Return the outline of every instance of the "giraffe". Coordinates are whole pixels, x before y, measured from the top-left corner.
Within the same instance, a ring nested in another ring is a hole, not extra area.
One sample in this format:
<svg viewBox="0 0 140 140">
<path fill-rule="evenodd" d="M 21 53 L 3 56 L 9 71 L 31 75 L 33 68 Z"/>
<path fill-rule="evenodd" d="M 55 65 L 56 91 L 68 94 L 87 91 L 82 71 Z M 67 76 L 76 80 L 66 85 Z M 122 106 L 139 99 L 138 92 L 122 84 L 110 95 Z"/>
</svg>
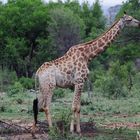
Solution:
<svg viewBox="0 0 140 140">
<path fill-rule="evenodd" d="M 39 67 L 36 73 L 36 79 L 38 79 L 39 85 L 39 89 L 41 93 L 38 99 L 34 100 L 34 121 L 32 130 L 33 134 L 35 133 L 35 129 L 36 127 L 38 110 L 42 110 L 45 112 L 47 121 L 48 121 L 49 127 L 52 127 L 52 123 L 50 109 L 51 101 L 53 93 L 54 88 L 57 87 L 65 88 L 74 87 L 74 95 L 72 103 L 72 118 L 70 126 L 70 130 L 73 134 L 74 130 L 74 124 L 76 124 L 76 132 L 79 133 L 81 132 L 80 125 L 80 107 L 81 109 L 80 100 L 81 94 L 83 89 L 84 83 L 88 76 L 89 72 L 88 65 L 89 61 L 97 56 L 104 51 L 107 47 L 116 37 L 125 26 L 129 26 L 140 27 L 140 21 L 137 20 L 130 16 L 125 13 L 124 14 L 121 18 L 114 22 L 114 24 L 104 33 L 96 39 L 93 40 L 85 43 L 76 45 L 71 47 L 63 56 L 55 60 L 48 62 L 46 62 Z"/>
</svg>

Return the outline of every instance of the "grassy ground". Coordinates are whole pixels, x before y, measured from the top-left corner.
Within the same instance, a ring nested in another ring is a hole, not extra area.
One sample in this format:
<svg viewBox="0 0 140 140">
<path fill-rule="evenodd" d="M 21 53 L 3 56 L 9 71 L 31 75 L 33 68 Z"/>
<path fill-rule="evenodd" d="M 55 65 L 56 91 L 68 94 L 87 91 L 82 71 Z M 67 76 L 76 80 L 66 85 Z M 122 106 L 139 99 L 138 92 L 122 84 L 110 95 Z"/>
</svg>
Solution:
<svg viewBox="0 0 140 140">
<path fill-rule="evenodd" d="M 117 138 L 120 140 L 131 140 L 136 138 L 136 132 L 140 130 L 140 96 L 135 96 L 127 98 L 125 98 L 117 100 L 113 100 L 99 96 L 99 94 L 95 95 L 89 100 L 87 96 L 87 93 L 83 93 L 81 101 L 82 101 L 81 112 L 81 122 L 94 122 L 97 132 L 94 136 L 94 140 L 111 140 Z M 21 94 L 19 93 L 13 97 L 9 97 L 5 92 L 5 94 L 1 94 L 0 99 L 0 120 L 6 121 L 9 120 L 9 121 L 14 120 L 20 120 L 23 122 L 29 122 L 33 119 L 32 110 L 32 101 L 35 97 L 35 94 L 30 92 L 26 92 Z M 64 97 L 60 98 L 56 98 L 52 103 L 52 115 L 53 121 L 63 120 L 70 116 L 71 112 L 71 104 L 73 96 L 73 94 L 69 91 L 65 91 L 64 95 L 66 95 Z M 39 120 L 45 120 L 45 116 L 44 113 L 40 113 L 39 116 Z M 89 139 L 93 139 L 93 135 L 89 137 L 88 137 L 88 140 Z M 82 137 L 82 139 L 87 139 L 86 137 Z"/>
</svg>

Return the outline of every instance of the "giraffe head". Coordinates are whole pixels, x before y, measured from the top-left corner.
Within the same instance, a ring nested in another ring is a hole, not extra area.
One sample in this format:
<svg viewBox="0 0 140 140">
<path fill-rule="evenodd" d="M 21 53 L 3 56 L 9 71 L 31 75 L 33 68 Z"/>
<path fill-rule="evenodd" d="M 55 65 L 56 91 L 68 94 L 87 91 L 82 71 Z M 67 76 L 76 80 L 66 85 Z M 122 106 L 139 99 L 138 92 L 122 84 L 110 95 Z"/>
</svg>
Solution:
<svg viewBox="0 0 140 140">
<path fill-rule="evenodd" d="M 125 11 L 124 13 L 124 16 L 122 18 L 122 22 L 123 26 L 134 27 L 140 27 L 140 21 L 136 19 L 131 16 L 127 15 Z"/>
</svg>

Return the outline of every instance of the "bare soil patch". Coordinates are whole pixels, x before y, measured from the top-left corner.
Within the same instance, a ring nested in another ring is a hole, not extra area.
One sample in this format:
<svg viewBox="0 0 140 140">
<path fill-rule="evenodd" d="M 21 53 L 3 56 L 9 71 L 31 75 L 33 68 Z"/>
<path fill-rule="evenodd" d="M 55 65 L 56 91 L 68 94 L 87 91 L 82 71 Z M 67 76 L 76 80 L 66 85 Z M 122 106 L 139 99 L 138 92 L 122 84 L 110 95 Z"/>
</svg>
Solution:
<svg viewBox="0 0 140 140">
<path fill-rule="evenodd" d="M 32 140 L 34 139 L 31 134 L 30 132 L 31 132 L 32 123 L 25 122 L 21 122 L 21 120 L 14 120 L 10 121 L 0 121 L 0 140 Z M 82 133 L 81 134 L 82 136 L 93 137 L 102 133 L 104 133 L 97 129 L 96 124 L 93 122 L 81 122 L 81 129 Z M 112 129 L 112 130 L 116 128 L 127 128 L 129 129 L 138 128 L 140 127 L 140 123 L 135 123 L 137 122 L 132 123 L 128 122 L 123 123 L 119 122 L 112 122 L 114 123 L 102 124 L 100 126 L 105 129 Z M 36 139 L 43 140 L 47 140 L 48 138 L 48 125 L 46 121 L 42 121 L 44 122 L 39 122 L 37 126 L 36 137 Z M 62 131 L 64 130 L 64 123 L 61 121 L 57 122 L 56 123 L 58 128 Z M 121 114 L 117 115 L 112 116 L 114 117 L 129 117 L 128 115 L 124 115 Z M 83 117 L 93 117 L 95 116 L 87 115 L 88 116 L 83 115 Z M 138 117 L 140 116 L 140 115 L 134 115 Z"/>
</svg>

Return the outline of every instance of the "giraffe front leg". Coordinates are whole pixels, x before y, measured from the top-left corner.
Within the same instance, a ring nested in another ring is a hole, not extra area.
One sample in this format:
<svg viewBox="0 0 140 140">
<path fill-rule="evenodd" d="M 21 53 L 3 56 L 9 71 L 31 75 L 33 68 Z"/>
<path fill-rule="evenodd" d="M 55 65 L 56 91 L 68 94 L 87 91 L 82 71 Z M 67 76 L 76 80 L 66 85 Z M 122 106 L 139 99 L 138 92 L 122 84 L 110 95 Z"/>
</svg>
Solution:
<svg viewBox="0 0 140 140">
<path fill-rule="evenodd" d="M 72 118 L 70 126 L 70 132 L 73 133 L 74 131 L 74 127 L 76 114 L 76 109 L 72 104 Z"/>
<path fill-rule="evenodd" d="M 81 133 L 80 122 L 80 101 L 78 107 L 77 105 L 76 116 L 76 132 L 80 134 Z"/>
<path fill-rule="evenodd" d="M 75 93 L 72 106 L 72 114 L 73 112 L 72 119 L 70 129 L 71 132 L 74 132 L 74 124 L 76 120 L 76 132 L 79 133 L 81 132 L 80 125 L 80 105 L 81 101 L 80 103 L 81 97 L 81 92 L 83 88 L 83 83 L 82 83 L 75 85 Z"/>
<path fill-rule="evenodd" d="M 81 93 L 77 93 L 79 94 L 76 94 L 72 105 L 72 118 L 70 128 L 70 132 L 72 132 L 73 134 L 74 130 L 74 125 L 76 122 L 76 132 L 80 134 L 81 131 L 80 126 L 80 99 Z"/>
</svg>

